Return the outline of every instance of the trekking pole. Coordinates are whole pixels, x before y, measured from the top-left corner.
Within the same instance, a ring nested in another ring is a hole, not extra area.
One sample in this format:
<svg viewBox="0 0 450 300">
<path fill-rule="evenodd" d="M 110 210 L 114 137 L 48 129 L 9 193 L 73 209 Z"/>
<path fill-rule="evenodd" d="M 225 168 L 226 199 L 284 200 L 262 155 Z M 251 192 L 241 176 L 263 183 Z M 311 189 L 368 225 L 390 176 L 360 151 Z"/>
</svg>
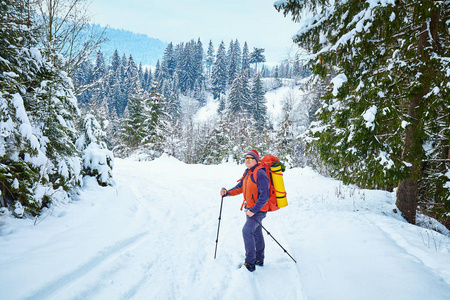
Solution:
<svg viewBox="0 0 450 300">
<path fill-rule="evenodd" d="M 221 217 L 223 201 L 224 196 L 222 196 L 220 210 L 219 219 L 218 217 L 219 222 L 218 223 L 218 227 L 216 241 L 215 252 L 214 259 L 216 259 L 217 248 L 218 244 L 219 233 Z"/>
<path fill-rule="evenodd" d="M 253 217 L 254 220 L 265 230 L 268 235 L 272 237 L 272 238 L 284 251 L 295 263 L 297 263 L 296 261 L 288 252 L 272 235 L 270 233 L 257 219 Z"/>
</svg>

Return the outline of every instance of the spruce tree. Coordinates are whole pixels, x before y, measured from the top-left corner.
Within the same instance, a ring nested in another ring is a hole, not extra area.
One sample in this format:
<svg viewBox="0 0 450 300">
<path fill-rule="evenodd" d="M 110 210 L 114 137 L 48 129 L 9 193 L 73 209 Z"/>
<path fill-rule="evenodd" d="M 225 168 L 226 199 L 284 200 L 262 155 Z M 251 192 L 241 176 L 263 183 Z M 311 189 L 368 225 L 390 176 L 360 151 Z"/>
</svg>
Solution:
<svg viewBox="0 0 450 300">
<path fill-rule="evenodd" d="M 127 106 L 127 114 L 122 121 L 122 127 L 119 133 L 119 135 L 121 142 L 121 146 L 116 149 L 121 155 L 126 156 L 143 144 L 141 143 L 145 137 L 147 133 L 145 126 L 145 122 L 147 122 L 147 103 L 149 100 L 149 96 L 146 92 L 140 93 L 132 94 L 129 99 Z"/>
<path fill-rule="evenodd" d="M 227 79 L 227 75 L 226 70 L 227 72 L 225 48 L 223 41 L 222 41 L 217 51 L 216 58 L 214 64 L 211 78 L 212 88 L 214 99 L 220 98 L 220 95 L 225 93 Z"/>
<path fill-rule="evenodd" d="M 161 65 L 161 70 L 162 74 L 161 76 L 165 79 L 167 79 L 172 78 L 176 69 L 176 62 L 174 49 L 172 43 L 169 43 L 165 50 L 162 60 Z"/>
<path fill-rule="evenodd" d="M 23 93 L 31 84 L 42 64 L 41 53 L 35 47 L 37 43 L 34 32 L 29 24 L 26 24 L 26 15 L 28 11 L 22 1 L 8 0 L 0 3 L 0 48 L 2 49 L 0 63 L 0 129 L 2 133 L 0 137 L 0 195 L 1 205 L 12 208 L 16 205 L 21 207 L 24 205 L 36 212 L 40 209 L 41 205 L 35 201 L 32 188 L 35 182 L 39 182 L 39 166 L 31 160 L 43 155 L 40 148 L 38 137 L 32 133 L 32 126 L 26 112 L 26 102 L 24 102 L 25 93 Z M 23 208 L 16 214 L 23 217 Z"/>
<path fill-rule="evenodd" d="M 98 183 L 102 186 L 113 185 L 114 183 L 112 172 L 114 161 L 113 153 L 107 149 L 106 143 L 104 141 L 106 135 L 101 126 L 92 114 L 85 115 L 81 129 L 81 134 L 76 143 L 77 149 L 82 153 L 83 167 L 83 173 L 88 176 L 96 177 Z"/>
<path fill-rule="evenodd" d="M 425 178 L 423 173 L 424 163 L 433 168 L 431 151 L 425 151 L 428 147 L 434 149 L 437 144 L 430 141 L 438 137 L 438 144 L 448 144 L 448 121 L 444 118 L 440 126 L 433 127 L 431 119 L 440 116 L 448 116 L 449 83 L 448 60 L 450 46 L 449 33 L 450 5 L 448 1 L 433 1 L 429 0 L 415 1 L 312 1 L 290 1 L 277 4 L 277 8 L 297 20 L 304 14 L 314 14 L 314 19 L 305 23 L 295 41 L 314 54 L 314 73 L 323 77 L 332 75 L 331 85 L 324 97 L 325 102 L 318 114 L 318 121 L 310 131 L 311 145 L 316 148 L 334 175 L 348 183 L 356 183 L 363 187 L 391 189 L 397 186 L 397 206 L 409 222 L 415 223 L 417 201 L 421 196 L 418 185 L 426 179 L 432 182 L 434 178 Z M 448 168 L 448 162 L 446 167 L 430 170 L 434 174 L 444 174 Z M 433 182 L 442 187 L 443 180 Z M 448 197 L 444 200 L 434 199 L 448 203 Z"/>
<path fill-rule="evenodd" d="M 237 72 L 240 74 L 242 71 L 242 53 L 239 41 L 236 38 L 234 45 L 234 53 L 237 64 Z"/>
<path fill-rule="evenodd" d="M 156 84 L 153 84 L 152 91 L 149 96 L 145 98 L 146 109 L 145 113 L 146 117 L 143 123 L 143 127 L 145 131 L 145 135 L 142 141 L 143 146 L 151 151 L 153 158 L 158 157 L 164 152 L 164 138 L 168 120 L 169 118 L 167 113 L 165 109 L 166 105 L 166 101 L 164 97 L 158 92 Z"/>
<path fill-rule="evenodd" d="M 193 87 L 198 86 L 202 86 L 204 82 L 203 69 L 203 53 L 204 51 L 203 46 L 199 38 L 197 42 L 197 43 L 193 44 L 193 61 L 194 79 L 194 83 Z"/>
<path fill-rule="evenodd" d="M 242 72 L 246 71 L 244 70 L 250 70 L 250 56 L 248 46 L 246 41 L 244 44 L 244 46 L 242 52 L 242 63 L 241 72 Z M 250 71 L 249 71 L 249 75 L 250 75 Z"/>
<path fill-rule="evenodd" d="M 39 214 L 39 209 L 47 205 L 56 197 L 68 199 L 67 191 L 81 184 L 79 154 L 74 144 L 77 134 L 74 124 L 79 116 L 79 112 L 72 82 L 64 71 L 61 56 L 50 48 L 45 51 L 41 51 L 35 38 L 36 26 L 30 18 L 33 14 L 28 4 L 22 1 L 7 0 L 0 3 L 1 15 L 0 27 L 2 56 L 0 63 L 1 73 L 0 112 L 0 125 L 2 132 L 0 147 L 1 172 L 0 177 L 3 205 L 11 205 L 15 200 L 18 206 L 25 207 L 31 214 Z"/>
<path fill-rule="evenodd" d="M 255 73 L 258 71 L 257 68 L 258 63 L 267 61 L 266 60 L 264 54 L 262 53 L 266 50 L 262 48 L 254 48 L 254 50 L 250 55 L 249 62 L 250 64 L 255 63 Z"/>
<path fill-rule="evenodd" d="M 229 99 L 228 97 L 230 113 L 234 114 L 238 114 L 242 112 L 247 113 L 255 108 L 254 104 L 251 100 L 251 96 L 247 74 L 247 72 L 245 72 L 235 79 L 232 84 L 230 90 Z"/>
<path fill-rule="evenodd" d="M 100 50 L 98 51 L 97 51 L 95 63 L 93 73 L 93 81 L 98 81 L 106 75 L 106 66 L 103 54 Z"/>
<path fill-rule="evenodd" d="M 267 109 L 264 89 L 263 88 L 261 79 L 259 73 L 257 73 L 253 80 L 253 84 L 251 94 L 251 98 L 253 103 L 252 108 L 253 115 L 257 125 L 258 131 L 262 132 L 266 124 L 267 114 Z"/>
<path fill-rule="evenodd" d="M 210 40 L 208 47 L 206 59 L 205 64 L 206 62 L 206 67 L 208 71 L 208 79 L 211 75 L 211 69 L 213 65 L 214 61 L 214 47 L 212 41 Z"/>
<path fill-rule="evenodd" d="M 121 63 L 120 57 L 117 49 L 115 49 L 115 50 L 112 57 L 111 62 L 110 68 L 114 73 L 118 72 L 119 67 Z"/>
<path fill-rule="evenodd" d="M 236 51 L 234 45 L 230 52 L 229 62 L 228 69 L 228 82 L 230 86 L 233 82 L 239 75 L 238 59 Z"/>
</svg>

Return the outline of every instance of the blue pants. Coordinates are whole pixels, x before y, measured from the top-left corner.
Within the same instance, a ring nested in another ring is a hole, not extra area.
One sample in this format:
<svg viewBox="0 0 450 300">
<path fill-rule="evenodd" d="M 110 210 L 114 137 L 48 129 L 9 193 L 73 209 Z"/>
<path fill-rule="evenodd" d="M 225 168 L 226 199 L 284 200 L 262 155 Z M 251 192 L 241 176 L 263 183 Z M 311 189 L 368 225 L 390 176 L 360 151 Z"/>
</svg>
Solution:
<svg viewBox="0 0 450 300">
<path fill-rule="evenodd" d="M 255 264 L 255 260 L 264 261 L 264 254 L 265 244 L 263 235 L 262 230 L 262 226 L 257 223 L 254 219 L 255 218 L 261 223 L 266 216 L 267 212 L 258 212 L 251 218 L 247 215 L 247 220 L 242 230 L 246 254 L 245 263 Z"/>
</svg>

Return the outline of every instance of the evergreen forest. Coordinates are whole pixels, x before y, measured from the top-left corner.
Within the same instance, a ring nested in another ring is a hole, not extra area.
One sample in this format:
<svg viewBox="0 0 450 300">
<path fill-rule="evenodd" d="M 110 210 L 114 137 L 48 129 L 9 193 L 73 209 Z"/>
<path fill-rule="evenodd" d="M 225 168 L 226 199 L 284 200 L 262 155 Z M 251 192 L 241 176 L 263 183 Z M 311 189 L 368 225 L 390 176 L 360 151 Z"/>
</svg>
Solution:
<svg viewBox="0 0 450 300">
<path fill-rule="evenodd" d="M 135 61 L 133 55 L 117 49 L 107 58 L 101 48 L 104 39 L 100 31 L 87 35 L 87 20 L 78 0 L 66 0 L 74 5 L 63 6 L 57 1 L 4 0 L 0 4 L 0 199 L 1 213 L 11 212 L 16 217 L 38 216 L 43 208 L 69 201 L 83 183 L 82 176 L 95 176 L 100 185 L 114 185 L 112 174 L 115 157 L 151 160 L 167 154 L 189 164 L 242 163 L 247 149 L 257 149 L 260 153 L 276 155 L 289 167 L 311 166 L 323 174 L 363 188 L 396 191 L 397 207 L 409 222 L 415 223 L 416 211 L 434 217 L 450 228 L 450 1 L 371 0 L 367 1 L 288 0 L 276 2 L 275 9 L 299 24 L 300 29 L 294 39 L 299 47 L 298 53 L 275 66 L 266 66 L 263 48 L 234 39 L 227 44 L 188 38 L 185 43 L 169 43 L 154 67 Z M 269 119 L 267 93 L 287 86 L 302 91 L 302 99 L 286 96 L 277 109 L 282 115 L 279 120 Z M 199 122 L 199 115 L 206 112 L 208 120 Z"/>
</svg>

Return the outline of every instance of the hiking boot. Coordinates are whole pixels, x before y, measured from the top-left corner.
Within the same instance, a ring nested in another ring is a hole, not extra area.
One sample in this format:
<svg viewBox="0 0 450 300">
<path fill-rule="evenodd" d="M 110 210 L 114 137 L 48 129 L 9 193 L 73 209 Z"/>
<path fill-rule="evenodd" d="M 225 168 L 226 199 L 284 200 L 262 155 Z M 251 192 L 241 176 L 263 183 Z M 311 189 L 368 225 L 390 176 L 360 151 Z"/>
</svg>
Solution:
<svg viewBox="0 0 450 300">
<path fill-rule="evenodd" d="M 247 269 L 247 270 L 251 272 L 255 271 L 255 265 L 253 264 L 248 263 L 244 263 L 244 265 Z"/>
<path fill-rule="evenodd" d="M 255 261 L 255 265 L 263 267 L 262 266 L 264 265 L 264 261 L 262 259 L 261 261 L 257 260 Z"/>
</svg>

